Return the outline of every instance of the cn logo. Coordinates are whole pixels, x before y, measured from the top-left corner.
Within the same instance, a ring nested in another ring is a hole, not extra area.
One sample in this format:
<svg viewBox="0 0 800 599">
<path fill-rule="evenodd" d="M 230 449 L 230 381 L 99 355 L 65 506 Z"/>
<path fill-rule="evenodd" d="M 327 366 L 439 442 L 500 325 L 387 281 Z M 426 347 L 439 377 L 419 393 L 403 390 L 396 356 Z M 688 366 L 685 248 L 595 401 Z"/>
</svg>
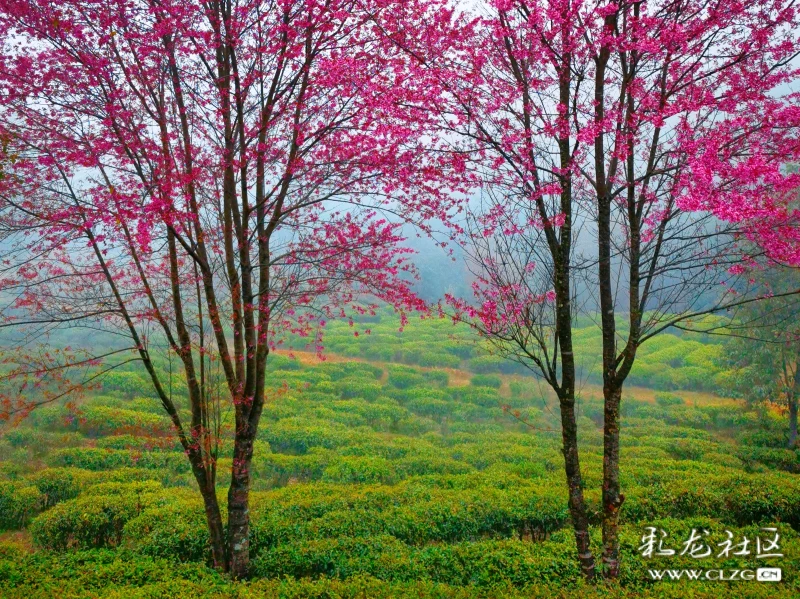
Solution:
<svg viewBox="0 0 800 599">
<path fill-rule="evenodd" d="M 781 581 L 782 575 L 782 570 L 779 568 L 758 568 L 756 571 L 756 581 L 772 582 L 776 582 Z"/>
</svg>

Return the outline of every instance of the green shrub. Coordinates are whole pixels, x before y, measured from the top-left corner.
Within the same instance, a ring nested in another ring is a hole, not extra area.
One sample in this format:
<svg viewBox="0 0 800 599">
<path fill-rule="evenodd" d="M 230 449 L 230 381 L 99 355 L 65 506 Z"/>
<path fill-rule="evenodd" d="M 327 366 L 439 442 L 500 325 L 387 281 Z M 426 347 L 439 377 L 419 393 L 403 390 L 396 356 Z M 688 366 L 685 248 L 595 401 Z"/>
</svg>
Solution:
<svg viewBox="0 0 800 599">
<path fill-rule="evenodd" d="M 670 455 L 676 459 L 685 460 L 697 460 L 701 459 L 704 453 L 702 448 L 697 441 L 684 439 L 678 439 L 669 442 L 665 449 Z"/>
<path fill-rule="evenodd" d="M 552 549 L 543 552 L 542 547 L 516 541 L 493 541 L 445 546 L 437 545 L 418 549 L 405 546 L 392 537 L 379 536 L 375 537 L 347 537 L 288 544 L 263 554 L 254 562 L 253 567 L 258 575 L 310 578 L 329 577 L 344 578 L 360 574 L 368 574 L 385 581 L 410 581 L 422 579 L 462 587 L 496 587 L 500 585 L 522 586 L 545 580 L 573 580 L 578 574 L 574 560 L 565 560 L 559 555 L 567 551 L 567 543 L 562 541 Z"/>
<path fill-rule="evenodd" d="M 344 578 L 360 573 L 368 573 L 383 579 L 393 580 L 413 580 L 420 577 L 423 573 L 410 558 L 409 549 L 389 535 L 365 538 L 347 538 L 310 540 L 299 543 L 284 544 L 271 551 L 263 553 L 252 562 L 252 570 L 256 576 L 308 578 L 318 578 L 322 576 Z"/>
<path fill-rule="evenodd" d="M 115 434 L 155 434 L 162 435 L 168 433 L 171 429 L 171 424 L 166 416 L 152 413 L 99 405 L 90 404 L 72 413 L 62 409 L 52 415 L 46 415 L 47 423 L 44 425 L 53 430 L 61 428 L 78 431 L 90 437 L 96 437 Z"/>
<path fill-rule="evenodd" d="M 704 408 L 704 412 L 708 415 L 712 423 L 716 427 L 732 427 L 739 428 L 757 426 L 758 421 L 758 417 L 756 413 L 751 411 L 747 411 L 740 407 L 736 406 L 709 406 Z"/>
<path fill-rule="evenodd" d="M 382 393 L 382 388 L 380 384 L 366 380 L 353 377 L 349 377 L 344 379 L 340 379 L 336 384 L 336 388 L 342 399 L 347 399 L 356 398 L 363 399 L 367 401 L 374 401 Z"/>
<path fill-rule="evenodd" d="M 169 502 L 156 504 L 145 507 L 135 516 L 129 519 L 124 525 L 122 538 L 126 544 L 147 555 L 185 561 L 198 561 L 207 562 L 210 557 L 210 543 L 207 524 L 202 500 L 194 490 L 190 494 L 172 495 Z"/>
<path fill-rule="evenodd" d="M 714 384 L 712 376 L 716 372 L 710 372 L 705 368 L 697 366 L 685 366 L 676 370 L 683 381 L 681 389 L 708 390 L 717 390 Z"/>
<path fill-rule="evenodd" d="M 152 481 L 138 483 L 110 483 L 98 485 L 78 497 L 59 504 L 36 518 L 30 526 L 32 536 L 37 545 L 45 549 L 62 550 L 69 548 L 93 548 L 118 546 L 122 540 L 124 525 L 131 519 L 137 516 L 147 507 L 155 502 L 162 486 Z"/>
<path fill-rule="evenodd" d="M 674 394 L 670 393 L 665 393 L 655 393 L 655 399 L 656 403 L 660 406 L 665 407 L 681 405 L 685 405 L 685 404 L 682 398 Z"/>
<path fill-rule="evenodd" d="M 435 455 L 412 455 L 395 461 L 391 464 L 405 477 L 410 476 L 457 474 L 464 474 L 474 471 L 473 467 L 466 463 L 450 459 Z"/>
<path fill-rule="evenodd" d="M 317 447 L 309 449 L 306 454 L 298 455 L 289 455 L 273 453 L 259 453 L 253 467 L 255 482 L 263 487 L 274 486 L 283 486 L 291 482 L 319 480 L 332 458 L 332 453 L 326 449 Z"/>
<path fill-rule="evenodd" d="M 160 452 L 142 452 L 93 448 L 69 448 L 52 452 L 48 458 L 48 465 L 59 467 L 75 467 L 90 470 L 112 470 L 125 467 L 132 467 L 148 469 L 169 469 L 179 473 L 189 472 L 190 466 L 188 459 L 182 453 Z"/>
<path fill-rule="evenodd" d="M 324 482 L 343 484 L 357 484 L 372 483 L 393 484 L 397 478 L 397 473 L 390 462 L 384 458 L 374 457 L 348 456 L 339 459 L 325 469 L 322 476 Z"/>
<path fill-rule="evenodd" d="M 322 420 L 314 420 L 294 417 L 281 420 L 271 426 L 262 428 L 262 436 L 275 452 L 301 454 L 307 453 L 311 447 L 321 447 L 329 449 L 349 445 L 354 439 L 355 435 L 344 426 Z"/>
<path fill-rule="evenodd" d="M 394 366 L 389 369 L 388 383 L 393 386 L 399 389 L 408 389 L 417 386 L 421 386 L 425 384 L 425 378 L 422 373 L 412 369 L 402 367 Z"/>
<path fill-rule="evenodd" d="M 115 370 L 104 375 L 102 381 L 103 389 L 107 391 L 118 391 L 131 397 L 137 394 L 140 394 L 152 388 L 152 382 L 146 379 L 138 373 Z"/>
<path fill-rule="evenodd" d="M 429 370 L 421 372 L 427 384 L 437 387 L 444 388 L 448 386 L 449 382 L 449 376 L 447 372 L 440 370 Z"/>
<path fill-rule="evenodd" d="M 274 353 L 271 353 L 268 358 L 267 363 L 267 369 L 269 372 L 280 371 L 292 371 L 301 369 L 301 365 L 298 360 L 286 355 L 282 355 Z"/>
<path fill-rule="evenodd" d="M 649 385 L 657 389 L 675 390 L 687 388 L 689 383 L 688 379 L 681 371 L 681 369 L 661 366 L 658 370 L 648 381 Z"/>
<path fill-rule="evenodd" d="M 735 469 L 741 468 L 742 462 L 734 455 L 728 453 L 714 452 L 703 453 L 703 460 L 708 463 Z"/>
<path fill-rule="evenodd" d="M 772 468 L 786 471 L 794 473 L 800 473 L 800 453 L 796 450 L 769 448 L 771 447 L 761 447 L 743 446 L 738 449 L 736 454 L 743 463 L 752 469 L 754 463 L 760 463 Z"/>
<path fill-rule="evenodd" d="M 500 388 L 502 384 L 502 380 L 498 376 L 492 375 L 476 375 L 471 378 L 470 384 L 474 386 L 479 387 L 488 387 L 496 389 Z"/>
<path fill-rule="evenodd" d="M 318 368 L 320 372 L 327 374 L 333 382 L 350 377 L 379 380 L 383 374 L 383 369 L 373 365 L 360 362 L 340 362 L 336 363 L 324 364 Z"/>
<path fill-rule="evenodd" d="M 28 477 L 29 482 L 37 488 L 42 495 L 43 508 L 47 508 L 66 500 L 76 497 L 87 484 L 89 479 L 87 471 L 74 468 L 47 468 Z"/>
<path fill-rule="evenodd" d="M 410 400 L 404 406 L 413 413 L 439 420 L 450 413 L 454 407 L 452 402 L 440 399 L 420 397 Z"/>
<path fill-rule="evenodd" d="M 752 430 L 743 432 L 737 436 L 737 442 L 741 445 L 780 449 L 785 449 L 788 443 L 788 435 L 783 431 L 777 434 L 771 431 L 759 430 Z"/>
<path fill-rule="evenodd" d="M 453 354 L 442 352 L 422 352 L 417 357 L 416 363 L 424 367 L 442 367 L 457 368 L 461 362 L 461 358 Z"/>
<path fill-rule="evenodd" d="M 468 365 L 469 370 L 474 372 L 483 374 L 487 373 L 500 372 L 505 367 L 506 360 L 497 356 L 486 355 L 476 357 L 469 360 Z"/>
<path fill-rule="evenodd" d="M 22 528 L 27 525 L 31 518 L 44 508 L 44 498 L 41 493 L 36 487 L 24 482 L 0 482 L 0 530 L 13 530 Z"/>
<path fill-rule="evenodd" d="M 470 387 L 455 388 L 452 395 L 460 401 L 476 405 L 487 408 L 499 408 L 502 403 L 501 399 L 496 389 L 489 387 Z"/>
<path fill-rule="evenodd" d="M 686 406 L 678 406 L 676 405 L 666 408 L 666 422 L 679 426 L 685 426 L 705 430 L 711 426 L 711 418 L 706 412 L 700 409 Z"/>
<path fill-rule="evenodd" d="M 14 448 L 29 447 L 36 444 L 41 444 L 44 435 L 42 431 L 37 430 L 30 428 L 17 428 L 6 431 L 2 437 Z"/>
<path fill-rule="evenodd" d="M 95 447 L 106 449 L 149 451 L 183 451 L 178 439 L 173 436 L 158 436 L 158 437 L 124 434 L 126 435 L 114 435 L 102 437 L 95 442 Z"/>
</svg>

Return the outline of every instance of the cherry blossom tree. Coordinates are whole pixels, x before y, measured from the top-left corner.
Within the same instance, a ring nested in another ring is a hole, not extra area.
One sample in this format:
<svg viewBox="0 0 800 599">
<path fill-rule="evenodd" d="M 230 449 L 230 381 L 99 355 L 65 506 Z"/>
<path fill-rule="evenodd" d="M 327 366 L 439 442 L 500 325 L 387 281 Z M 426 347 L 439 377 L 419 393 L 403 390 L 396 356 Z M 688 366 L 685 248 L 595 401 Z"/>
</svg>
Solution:
<svg viewBox="0 0 800 599">
<path fill-rule="evenodd" d="M 461 28 L 472 36 L 464 45 L 408 41 L 409 52 L 438 74 L 447 99 L 438 112 L 460 166 L 474 176 L 477 191 L 459 238 L 473 260 L 475 298 L 448 298 L 458 315 L 472 323 L 501 353 L 529 367 L 550 385 L 559 399 L 569 503 L 583 575 L 616 577 L 619 572 L 618 519 L 624 499 L 619 480 L 619 426 L 621 394 L 641 344 L 665 329 L 700 315 L 754 299 L 741 291 L 749 263 L 765 254 L 795 265 L 799 257 L 796 215 L 789 201 L 800 180 L 784 167 L 799 154 L 800 97 L 789 86 L 798 80 L 798 11 L 792 0 L 726 1 L 671 0 L 667 1 L 489 0 L 463 13 Z M 591 546 L 576 427 L 576 363 L 572 332 L 575 314 L 580 311 L 597 316 L 603 339 L 601 360 L 605 409 L 602 503 L 602 564 L 598 569 Z"/>
<path fill-rule="evenodd" d="M 214 565 L 240 578 L 248 573 L 250 465 L 260 417 L 266 401 L 265 370 L 269 354 L 287 333 L 306 335 L 321 349 L 318 333 L 330 318 L 351 316 L 386 301 L 403 312 L 425 308 L 409 287 L 413 269 L 401 245 L 403 224 L 446 220 L 451 202 L 444 190 L 443 161 L 420 147 L 431 119 L 432 89 L 423 73 L 393 41 L 397 28 L 412 29 L 419 23 L 448 22 L 448 12 L 438 0 L 1 0 L 0 5 L 0 228 L 2 247 L 3 328 L 25 326 L 17 345 L 5 348 L 7 386 L 1 399 L 4 418 L 27 414 L 36 404 L 74 393 L 129 357 L 141 362 L 189 460 L 203 498 Z M 227 532 L 215 490 L 219 427 L 211 372 L 218 370 L 235 415 L 231 481 L 227 498 Z M 47 347 L 45 334 L 62 326 L 106 330 L 128 339 L 127 347 L 103 353 Z M 183 371 L 188 392 L 188 418 L 153 357 L 162 345 Z"/>
</svg>

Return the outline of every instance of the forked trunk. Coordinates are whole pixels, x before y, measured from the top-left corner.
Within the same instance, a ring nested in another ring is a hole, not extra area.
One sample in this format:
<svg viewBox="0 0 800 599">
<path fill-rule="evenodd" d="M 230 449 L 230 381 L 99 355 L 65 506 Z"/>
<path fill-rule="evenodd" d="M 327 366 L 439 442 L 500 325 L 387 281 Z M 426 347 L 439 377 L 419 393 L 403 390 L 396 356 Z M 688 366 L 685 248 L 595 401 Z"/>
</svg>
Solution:
<svg viewBox="0 0 800 599">
<path fill-rule="evenodd" d="M 619 574 L 619 539 L 618 534 L 619 514 L 624 498 L 620 491 L 619 472 L 619 417 L 622 386 L 606 386 L 604 388 L 604 447 L 603 472 L 602 507 L 603 571 L 605 578 L 617 578 Z"/>
<path fill-rule="evenodd" d="M 192 471 L 203 499 L 205 515 L 208 529 L 213 569 L 228 572 L 228 563 L 225 540 L 224 525 L 216 492 L 216 472 L 214 468 L 207 468 L 195 447 L 189 447 L 189 460 L 192 467 Z"/>
</svg>

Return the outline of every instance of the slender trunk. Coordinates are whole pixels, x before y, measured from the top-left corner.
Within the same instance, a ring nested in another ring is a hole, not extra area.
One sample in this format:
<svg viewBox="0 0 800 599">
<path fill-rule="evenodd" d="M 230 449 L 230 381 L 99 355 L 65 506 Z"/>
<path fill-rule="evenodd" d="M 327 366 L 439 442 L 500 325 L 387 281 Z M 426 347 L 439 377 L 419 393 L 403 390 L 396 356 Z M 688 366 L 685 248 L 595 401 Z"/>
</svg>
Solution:
<svg viewBox="0 0 800 599">
<path fill-rule="evenodd" d="M 236 579 L 244 579 L 249 575 L 250 555 L 250 514 L 249 509 L 250 487 L 250 471 L 253 454 L 254 432 L 247 426 L 237 433 L 235 441 L 231 481 L 228 494 L 228 548 L 230 559 L 230 572 L 232 577 Z"/>
<path fill-rule="evenodd" d="M 619 470 L 619 420 L 622 385 L 625 374 L 617 372 L 616 333 L 615 312 L 611 271 L 611 239 L 610 214 L 611 200 L 606 196 L 601 196 L 598 203 L 599 279 L 603 350 L 604 437 L 602 504 L 603 574 L 605 578 L 614 579 L 619 576 L 619 545 L 618 530 L 619 510 L 625 497 L 620 493 Z M 627 361 L 628 368 L 631 362 Z"/>
<path fill-rule="evenodd" d="M 578 451 L 577 426 L 575 411 L 575 391 L 576 373 L 572 334 L 572 309 L 571 272 L 573 223 L 572 172 L 573 159 L 569 133 L 560 136 L 558 141 L 561 172 L 560 180 L 562 187 L 560 201 L 562 214 L 564 219 L 559 236 L 553 235 L 549 236 L 549 244 L 554 260 L 554 289 L 556 293 L 556 332 L 561 361 L 561 381 L 558 391 L 562 428 L 562 446 L 568 489 L 568 504 L 572 521 L 581 572 L 587 581 L 595 578 L 595 563 L 590 544 L 589 525 Z M 566 50 L 562 57 L 559 75 L 559 99 L 562 106 L 567 107 L 571 102 L 572 53 Z M 565 46 L 571 46 L 573 33 L 569 27 L 562 26 L 561 34 Z M 568 6 L 562 6 L 563 23 L 567 23 Z"/>
<path fill-rule="evenodd" d="M 793 449 L 798 446 L 798 429 L 797 425 L 798 415 L 798 398 L 800 395 L 800 354 L 796 360 L 794 378 L 792 387 L 787 390 L 787 401 L 789 409 L 789 421 L 788 448 Z"/>
<path fill-rule="evenodd" d="M 572 335 L 572 317 L 568 235 L 570 222 L 565 222 L 566 237 L 561 246 L 562 253 L 556 261 L 554 282 L 557 298 L 556 314 L 558 342 L 561 352 L 561 383 L 558 390 L 560 405 L 562 436 L 562 446 L 568 489 L 568 503 L 574 531 L 579 562 L 583 576 L 589 581 L 595 577 L 595 564 L 590 545 L 589 525 L 583 487 L 578 448 L 577 425 L 575 411 L 575 384 L 576 374 Z M 571 190 L 569 185 L 565 185 L 568 194 Z"/>
<path fill-rule="evenodd" d="M 618 534 L 619 512 L 624 500 L 624 495 L 620 493 L 619 470 L 619 420 L 621 393 L 621 386 L 606 386 L 604 388 L 604 456 L 603 460 L 602 521 L 603 555 L 604 574 L 608 578 L 617 578 L 619 574 L 619 541 Z"/>
<path fill-rule="evenodd" d="M 579 460 L 574 396 L 560 399 L 563 450 L 568 490 L 568 503 L 574 531 L 579 561 L 582 573 L 586 579 L 593 579 L 595 574 L 595 564 L 590 545 L 589 526 L 586 505 L 583 493 L 583 485 Z"/>
<path fill-rule="evenodd" d="M 613 201 L 609 185 L 614 179 L 619 164 L 613 154 L 606 172 L 606 156 L 605 133 L 600 133 L 594 139 L 594 169 L 597 198 L 598 280 L 602 334 L 602 353 L 604 393 L 604 447 L 602 509 L 603 557 L 603 573 L 606 578 L 617 578 L 619 569 L 618 513 L 622 500 L 619 490 L 619 406 L 623 376 L 619 379 L 617 372 L 616 331 L 616 314 L 611 263 L 612 237 L 611 214 Z M 611 44 L 607 42 L 602 45 L 596 58 L 595 85 L 595 123 L 601 125 L 605 120 L 606 68 L 612 51 Z M 617 30 L 618 8 L 605 16 L 604 33 L 611 39 Z M 631 286 L 638 282 L 631 280 Z M 631 197 L 629 189 L 629 207 Z"/>
</svg>

